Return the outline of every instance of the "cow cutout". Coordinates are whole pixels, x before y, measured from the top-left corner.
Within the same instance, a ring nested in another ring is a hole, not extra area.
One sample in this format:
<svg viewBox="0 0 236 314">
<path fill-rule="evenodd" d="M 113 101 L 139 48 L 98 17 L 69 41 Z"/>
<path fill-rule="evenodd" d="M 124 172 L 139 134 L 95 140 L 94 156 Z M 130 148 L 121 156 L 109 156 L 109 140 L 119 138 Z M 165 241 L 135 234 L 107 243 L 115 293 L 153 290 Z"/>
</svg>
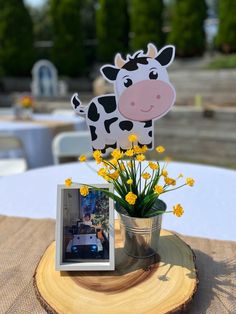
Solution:
<svg viewBox="0 0 236 314">
<path fill-rule="evenodd" d="M 128 55 L 124 61 L 119 53 L 115 56 L 115 65 L 103 65 L 100 70 L 104 78 L 108 81 L 114 84 L 114 94 L 109 94 L 103 95 L 93 98 L 89 105 L 84 106 L 79 99 L 78 94 L 74 94 L 71 100 L 72 106 L 77 114 L 86 118 L 86 121 L 91 133 L 92 146 L 94 150 L 100 150 L 104 153 L 108 147 L 119 148 L 123 150 L 130 148 L 130 144 L 128 141 L 128 135 L 134 133 L 138 136 L 138 145 L 146 145 L 151 150 L 154 144 L 153 133 L 154 121 L 165 115 L 171 108 L 174 103 L 176 95 L 175 90 L 168 78 L 167 67 L 172 63 L 175 53 L 175 47 L 171 45 L 165 46 L 159 52 L 154 45 L 150 43 L 146 54 L 141 50 L 135 53 L 132 56 Z"/>
</svg>

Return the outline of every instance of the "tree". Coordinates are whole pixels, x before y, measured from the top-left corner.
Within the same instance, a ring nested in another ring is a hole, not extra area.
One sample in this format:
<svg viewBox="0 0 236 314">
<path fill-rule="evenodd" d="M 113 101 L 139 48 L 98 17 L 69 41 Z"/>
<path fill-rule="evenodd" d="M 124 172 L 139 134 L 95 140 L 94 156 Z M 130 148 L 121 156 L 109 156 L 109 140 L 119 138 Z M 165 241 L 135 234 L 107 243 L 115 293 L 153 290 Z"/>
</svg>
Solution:
<svg viewBox="0 0 236 314">
<path fill-rule="evenodd" d="M 162 30 L 163 22 L 163 0 L 151 0 L 147 1 L 139 0 L 131 0 L 131 9 L 130 7 L 131 15 L 131 46 L 134 51 L 140 49 L 146 48 L 147 44 L 151 42 L 159 46 L 163 45 L 163 34 Z"/>
<path fill-rule="evenodd" d="M 33 36 L 33 26 L 31 18 L 29 13 L 22 0 L 0 0 L 0 69 L 1 67 L 5 75 L 12 75 L 16 76 L 29 75 L 33 64 L 34 59 Z"/>
<path fill-rule="evenodd" d="M 128 47 L 129 25 L 127 7 L 127 0 L 116 0 L 115 2 L 110 0 L 99 0 L 98 6 L 96 14 L 96 27 L 98 43 L 98 57 L 99 61 L 111 62 L 117 52 L 123 53 L 127 52 Z"/>
<path fill-rule="evenodd" d="M 60 74 L 72 76 L 77 76 L 83 74 L 85 69 L 84 48 L 84 39 L 82 30 L 81 13 L 82 0 L 51 0 L 51 15 L 53 27 L 53 41 L 54 43 L 52 51 L 52 57 L 53 61 L 58 69 Z"/>
<path fill-rule="evenodd" d="M 173 10 L 173 15 L 171 25 L 171 31 L 167 42 L 174 44 L 176 47 L 176 52 L 178 56 L 185 57 L 190 57 L 200 55 L 202 55 L 205 49 L 205 42 L 204 21 L 206 17 L 206 12 L 207 8 L 206 5 L 205 0 L 197 0 L 197 4 L 195 0 L 176 0 Z"/>
<path fill-rule="evenodd" d="M 226 53 L 235 52 L 236 52 L 236 31 L 235 33 L 236 27 L 236 2 L 231 0 L 220 0 L 219 5 L 219 28 L 218 35 L 216 41 L 217 46 Z"/>
</svg>

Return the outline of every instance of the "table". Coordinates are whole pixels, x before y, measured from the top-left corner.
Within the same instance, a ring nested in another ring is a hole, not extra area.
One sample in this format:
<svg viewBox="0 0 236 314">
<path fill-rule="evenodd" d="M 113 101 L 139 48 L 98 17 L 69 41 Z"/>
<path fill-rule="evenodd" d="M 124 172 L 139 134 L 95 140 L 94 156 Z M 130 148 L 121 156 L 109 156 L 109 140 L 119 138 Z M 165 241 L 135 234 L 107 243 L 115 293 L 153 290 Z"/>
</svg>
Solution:
<svg viewBox="0 0 236 314">
<path fill-rule="evenodd" d="M 65 115 L 37 114 L 33 114 L 33 120 L 27 121 L 14 121 L 13 117 L 8 116 L 0 117 L 0 133 L 12 134 L 16 136 L 22 140 L 26 152 L 26 156 L 28 163 L 29 168 L 35 168 L 54 164 L 53 163 L 52 146 L 52 141 L 54 136 L 60 132 L 69 131 L 73 131 L 86 130 L 86 124 L 85 119 L 75 116 L 76 117 Z M 11 152 L 11 154 L 6 155 L 1 153 L 1 157 L 16 157 L 16 152 Z"/>
<path fill-rule="evenodd" d="M 164 215 L 162 228 L 172 230 L 186 235 L 212 238 L 210 239 L 231 240 L 236 241 L 236 230 L 235 226 L 236 216 L 235 204 L 236 196 L 236 171 L 217 167 L 195 164 L 176 162 L 171 162 L 168 167 L 170 176 L 176 177 L 182 171 L 186 177 L 193 177 L 197 181 L 193 188 L 187 186 L 183 188 L 169 193 L 163 194 L 161 198 L 166 202 L 169 209 L 177 203 L 181 203 L 185 210 L 184 216 L 178 218 L 171 213 Z M 56 218 L 56 194 L 57 184 L 64 184 L 64 180 L 71 176 L 74 182 L 85 183 L 104 183 L 103 179 L 97 175 L 96 171 L 99 167 L 93 162 L 87 163 L 74 163 L 31 170 L 25 173 L 7 177 L 0 178 L 0 214 L 20 217 L 41 218 Z"/>
<path fill-rule="evenodd" d="M 188 314 L 211 313 L 218 313 L 222 314 L 235 313 L 236 305 L 235 295 L 236 287 L 236 272 L 235 268 L 236 252 L 236 242 L 223 240 L 236 240 L 235 221 L 236 215 L 235 211 L 236 179 L 236 171 L 220 168 L 186 163 L 172 162 L 169 166 L 169 173 L 174 176 L 182 172 L 187 176 L 195 177 L 196 185 L 193 189 L 189 187 L 162 196 L 169 207 L 178 202 L 182 203 L 185 208 L 185 215 L 179 219 L 170 214 L 164 215 L 163 228 L 169 229 L 192 236 L 181 236 L 182 239 L 190 245 L 196 255 L 196 262 L 200 283 L 196 294 L 190 306 Z M 89 183 L 104 183 L 90 167 L 96 167 L 95 163 L 85 164 L 74 163 L 65 165 L 44 168 L 27 171 L 26 173 L 0 178 L 0 240 L 0 277 L 2 285 L 0 291 L 0 313 L 46 313 L 35 296 L 33 277 L 35 270 L 41 257 L 50 243 L 54 240 L 55 230 L 55 220 L 49 219 L 31 219 L 35 218 L 55 218 L 56 212 L 56 184 L 63 184 L 65 178 L 72 177 L 74 181 Z M 166 280 L 171 280 L 169 272 L 166 272 Z M 120 310 L 125 311 L 121 303 Z M 165 285 L 165 277 L 162 284 Z M 222 240 L 211 240 L 216 238 Z"/>
</svg>

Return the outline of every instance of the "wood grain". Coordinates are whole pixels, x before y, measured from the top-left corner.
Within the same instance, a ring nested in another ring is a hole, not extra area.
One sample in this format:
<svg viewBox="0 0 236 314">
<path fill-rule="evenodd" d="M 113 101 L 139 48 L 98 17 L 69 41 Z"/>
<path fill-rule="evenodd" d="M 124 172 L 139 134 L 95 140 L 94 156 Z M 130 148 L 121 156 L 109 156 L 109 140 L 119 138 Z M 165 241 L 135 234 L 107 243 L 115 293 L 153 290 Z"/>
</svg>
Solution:
<svg viewBox="0 0 236 314">
<path fill-rule="evenodd" d="M 37 295 L 44 308 L 50 313 L 84 313 L 89 314 L 132 313 L 138 314 L 145 313 L 169 313 L 183 310 L 192 298 L 197 288 L 198 281 L 194 262 L 195 258 L 191 248 L 187 245 L 179 238 L 171 232 L 163 230 L 161 231 L 159 255 L 160 255 L 160 262 L 158 256 L 146 259 L 135 259 L 128 256 L 124 253 L 121 247 L 121 243 L 120 232 L 116 226 L 116 270 L 103 272 L 61 272 L 55 271 L 55 241 L 50 245 L 43 256 L 36 270 L 35 277 L 35 286 Z"/>
</svg>

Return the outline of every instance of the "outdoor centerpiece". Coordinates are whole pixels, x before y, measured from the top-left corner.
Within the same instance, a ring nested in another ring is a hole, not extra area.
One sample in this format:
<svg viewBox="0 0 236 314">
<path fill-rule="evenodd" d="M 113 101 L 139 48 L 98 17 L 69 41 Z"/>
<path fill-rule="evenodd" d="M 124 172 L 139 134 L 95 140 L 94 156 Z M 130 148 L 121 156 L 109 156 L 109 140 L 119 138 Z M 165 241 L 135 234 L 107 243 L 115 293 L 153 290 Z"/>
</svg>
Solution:
<svg viewBox="0 0 236 314">
<path fill-rule="evenodd" d="M 16 119 L 23 120 L 30 120 L 32 119 L 33 109 L 33 99 L 31 96 L 27 95 L 23 95 L 18 99 L 16 104 L 14 106 L 14 114 Z"/>
<path fill-rule="evenodd" d="M 115 208 L 119 215 L 120 219 L 120 227 L 124 243 L 124 249 L 127 254 L 134 257 L 145 258 L 156 254 L 158 250 L 158 242 L 161 228 L 162 216 L 165 213 L 172 213 L 178 217 L 182 215 L 184 211 L 183 207 L 179 204 L 174 205 L 170 211 L 165 204 L 160 198 L 162 194 L 175 190 L 187 185 L 194 186 L 194 179 L 190 178 L 186 178 L 185 182 L 176 183 L 184 179 L 182 173 L 176 178 L 171 178 L 168 173 L 167 168 L 168 161 L 165 161 L 162 166 L 158 161 L 146 161 L 146 157 L 147 145 L 137 146 L 138 140 L 137 135 L 131 134 L 128 138 L 131 147 L 124 152 L 119 149 L 114 149 L 111 153 L 111 158 L 103 158 L 101 151 L 98 150 L 94 151 L 93 156 L 97 164 L 101 166 L 97 172 L 99 176 L 103 177 L 106 181 L 112 183 L 114 187 L 114 194 L 106 190 L 101 190 L 115 201 Z M 83 184 L 80 188 L 80 192 L 82 196 L 87 196 L 91 187 L 89 184 Z M 155 151 L 159 154 L 163 153 L 166 149 L 162 146 L 157 146 Z M 85 162 L 87 158 L 84 154 L 79 157 L 80 162 Z M 67 179 L 64 183 L 68 186 L 72 184 L 72 179 Z"/>
</svg>

